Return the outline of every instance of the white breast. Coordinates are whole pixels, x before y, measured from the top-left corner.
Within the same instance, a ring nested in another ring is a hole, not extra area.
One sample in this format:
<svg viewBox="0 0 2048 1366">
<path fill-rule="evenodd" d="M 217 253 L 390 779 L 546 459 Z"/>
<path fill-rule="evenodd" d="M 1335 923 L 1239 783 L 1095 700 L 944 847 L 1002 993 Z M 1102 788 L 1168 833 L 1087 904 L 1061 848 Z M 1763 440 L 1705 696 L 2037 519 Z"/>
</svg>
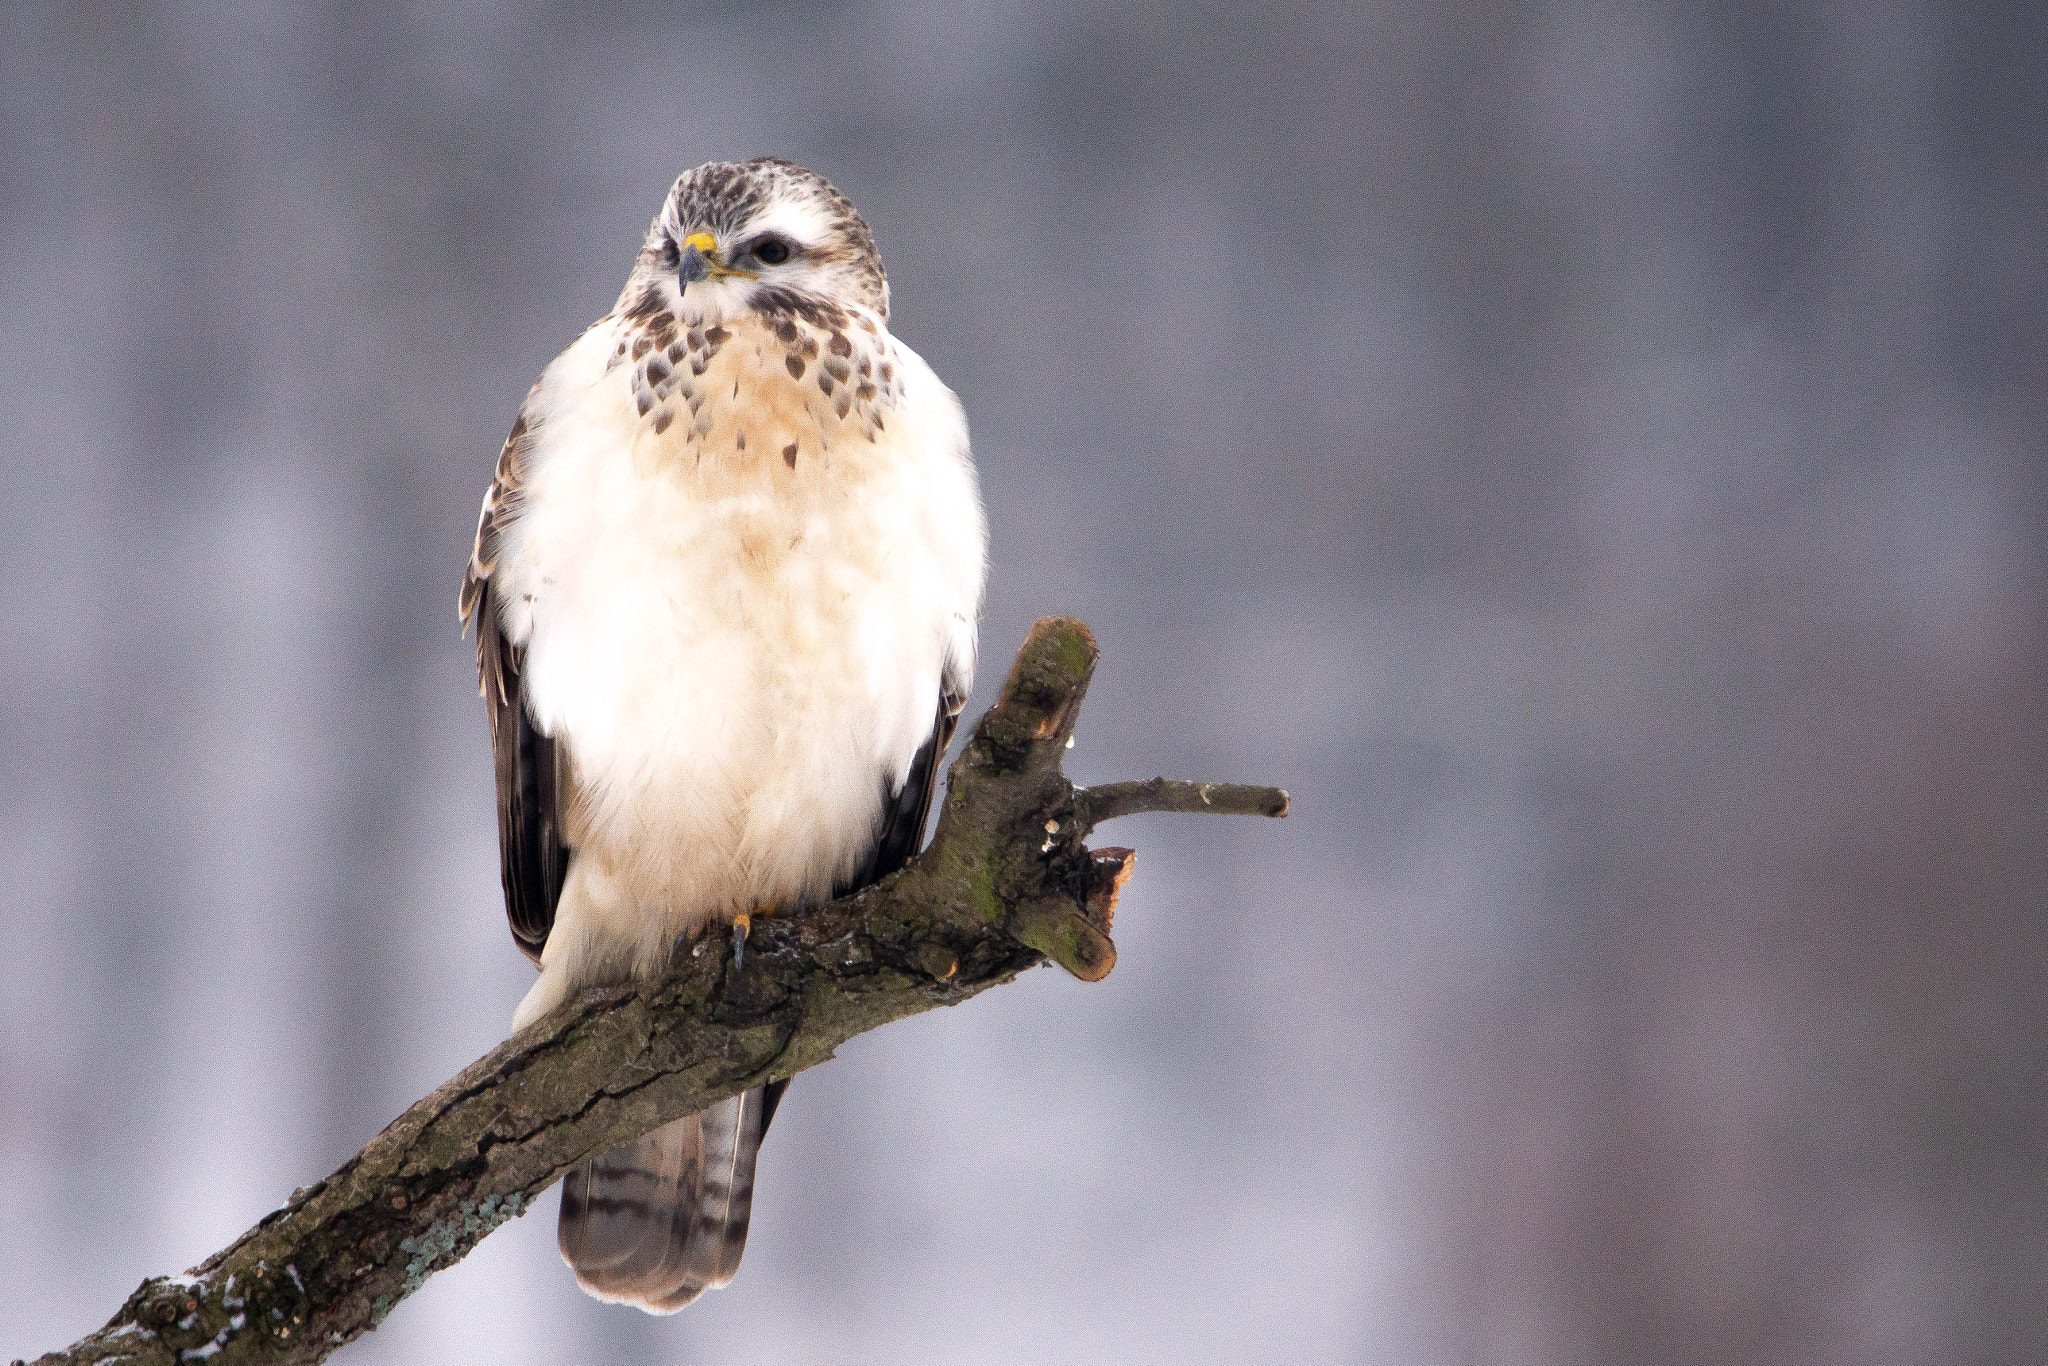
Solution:
<svg viewBox="0 0 2048 1366">
<path fill-rule="evenodd" d="M 864 858 L 876 831 L 886 784 L 899 788 L 917 750 L 930 735 L 943 671 L 971 682 L 984 550 L 982 519 L 959 405 L 920 359 L 879 330 L 858 338 L 876 366 L 885 355 L 901 379 L 879 427 L 845 419 L 809 378 L 792 379 L 768 330 L 728 322 L 732 335 L 692 387 L 700 408 L 658 433 L 634 400 L 632 364 L 619 362 L 620 324 L 607 320 L 551 365 L 532 407 L 539 420 L 520 513 L 506 533 L 495 576 L 505 632 L 525 653 L 523 678 L 535 723 L 568 750 L 572 795 L 567 831 L 574 854 L 543 959 L 544 975 L 515 1018 L 515 1028 L 586 983 L 659 970 L 676 936 L 753 907 L 822 898 Z"/>
</svg>

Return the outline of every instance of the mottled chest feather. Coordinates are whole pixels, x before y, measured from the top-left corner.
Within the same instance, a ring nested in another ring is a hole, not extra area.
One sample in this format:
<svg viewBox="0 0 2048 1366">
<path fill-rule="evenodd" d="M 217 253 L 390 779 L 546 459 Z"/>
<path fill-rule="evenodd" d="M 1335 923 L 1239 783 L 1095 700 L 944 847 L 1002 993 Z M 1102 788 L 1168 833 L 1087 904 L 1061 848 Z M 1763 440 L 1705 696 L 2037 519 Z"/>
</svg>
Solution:
<svg viewBox="0 0 2048 1366">
<path fill-rule="evenodd" d="M 902 361 L 891 338 L 869 313 L 832 308 L 814 319 L 790 312 L 758 311 L 716 322 L 686 311 L 680 316 L 666 309 L 620 319 L 620 335 L 606 366 L 607 378 L 627 385 L 649 459 L 686 457 L 695 465 L 710 457 L 747 464 L 776 459 L 793 471 L 805 457 L 847 460 L 855 443 L 872 444 L 882 435 L 903 395 Z"/>
</svg>

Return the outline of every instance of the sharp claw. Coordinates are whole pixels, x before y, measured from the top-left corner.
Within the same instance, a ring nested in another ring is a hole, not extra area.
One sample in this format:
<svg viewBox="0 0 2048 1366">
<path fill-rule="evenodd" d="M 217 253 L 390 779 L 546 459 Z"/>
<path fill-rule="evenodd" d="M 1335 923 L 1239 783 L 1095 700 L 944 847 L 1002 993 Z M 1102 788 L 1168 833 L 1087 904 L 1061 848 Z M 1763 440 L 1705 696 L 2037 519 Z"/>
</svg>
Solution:
<svg viewBox="0 0 2048 1366">
<path fill-rule="evenodd" d="M 736 917 L 733 923 L 733 945 L 735 965 L 736 970 L 744 966 L 744 946 L 750 930 L 750 914 L 742 913 Z"/>
</svg>

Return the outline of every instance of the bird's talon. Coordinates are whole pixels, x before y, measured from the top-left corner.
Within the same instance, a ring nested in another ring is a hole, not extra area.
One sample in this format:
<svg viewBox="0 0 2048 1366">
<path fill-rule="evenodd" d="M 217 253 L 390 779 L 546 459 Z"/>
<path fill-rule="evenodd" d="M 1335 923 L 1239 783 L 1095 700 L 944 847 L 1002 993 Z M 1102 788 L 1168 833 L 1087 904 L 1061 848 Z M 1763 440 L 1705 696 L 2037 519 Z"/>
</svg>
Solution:
<svg viewBox="0 0 2048 1366">
<path fill-rule="evenodd" d="M 736 970 L 744 966 L 744 946 L 750 930 L 750 914 L 743 913 L 735 917 L 733 924 L 733 945 L 735 965 Z"/>
</svg>

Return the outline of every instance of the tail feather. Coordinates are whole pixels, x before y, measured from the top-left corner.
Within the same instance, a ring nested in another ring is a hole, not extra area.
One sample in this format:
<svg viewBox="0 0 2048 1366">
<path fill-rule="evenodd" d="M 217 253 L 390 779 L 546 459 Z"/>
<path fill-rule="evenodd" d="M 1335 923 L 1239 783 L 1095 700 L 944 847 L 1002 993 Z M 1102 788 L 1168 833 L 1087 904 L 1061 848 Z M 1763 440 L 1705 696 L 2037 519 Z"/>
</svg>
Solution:
<svg viewBox="0 0 2048 1366">
<path fill-rule="evenodd" d="M 584 1289 L 599 1299 L 666 1314 L 683 1308 L 707 1289 L 727 1285 L 739 1267 L 750 1220 L 755 1161 L 765 1126 L 764 1088 L 757 1088 L 669 1124 L 587 1162 L 564 1179 L 557 1245 Z"/>
</svg>

